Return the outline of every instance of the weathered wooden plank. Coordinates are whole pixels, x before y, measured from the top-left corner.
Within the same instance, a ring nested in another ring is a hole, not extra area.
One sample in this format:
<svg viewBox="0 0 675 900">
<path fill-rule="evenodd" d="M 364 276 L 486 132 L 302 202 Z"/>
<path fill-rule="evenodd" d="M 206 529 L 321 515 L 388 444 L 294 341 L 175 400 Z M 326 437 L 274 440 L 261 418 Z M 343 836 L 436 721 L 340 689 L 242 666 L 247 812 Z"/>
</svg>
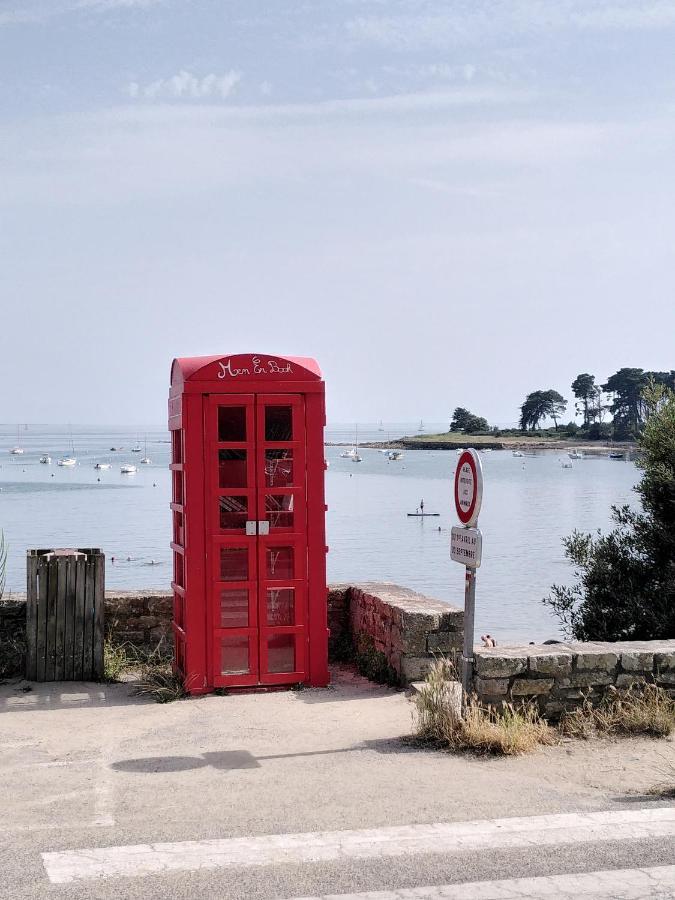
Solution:
<svg viewBox="0 0 675 900">
<path fill-rule="evenodd" d="M 26 679 L 31 680 L 36 680 L 37 672 L 37 557 L 33 551 L 28 551 L 27 558 L 27 595 L 26 618 Z"/>
<path fill-rule="evenodd" d="M 56 623 L 58 578 L 58 559 L 52 555 L 47 564 L 47 577 L 48 581 L 47 592 L 47 617 L 46 640 L 45 682 L 55 680 Z"/>
<path fill-rule="evenodd" d="M 104 589 L 105 567 L 105 557 L 103 553 L 98 552 L 93 556 L 94 566 L 94 624 L 93 647 L 93 672 L 95 680 L 102 680 L 104 672 Z"/>
<path fill-rule="evenodd" d="M 37 556 L 37 592 L 36 615 L 36 659 L 35 680 L 41 682 L 45 680 L 47 633 L 47 619 L 48 603 L 47 599 L 48 581 L 48 562 L 44 556 Z"/>
<path fill-rule="evenodd" d="M 87 557 L 85 563 L 85 588 L 84 595 L 85 601 L 83 627 L 83 679 L 88 681 L 93 679 L 93 639 L 94 605 L 95 565 L 93 557 Z"/>
<path fill-rule="evenodd" d="M 66 595 L 67 557 L 62 557 L 57 560 L 57 583 L 56 606 L 56 621 L 54 647 L 54 680 L 59 681 L 64 680 L 65 615 Z"/>
<path fill-rule="evenodd" d="M 64 680 L 72 680 L 74 676 L 74 634 L 75 612 L 76 557 L 71 557 L 66 562 L 66 586 L 64 628 L 64 671 L 63 676 Z"/>
<path fill-rule="evenodd" d="M 84 556 L 78 556 L 75 560 L 75 596 L 73 630 L 73 680 L 84 680 L 83 662 L 84 658 L 84 647 L 83 643 L 84 635 L 85 599 L 85 569 L 86 561 Z"/>
</svg>

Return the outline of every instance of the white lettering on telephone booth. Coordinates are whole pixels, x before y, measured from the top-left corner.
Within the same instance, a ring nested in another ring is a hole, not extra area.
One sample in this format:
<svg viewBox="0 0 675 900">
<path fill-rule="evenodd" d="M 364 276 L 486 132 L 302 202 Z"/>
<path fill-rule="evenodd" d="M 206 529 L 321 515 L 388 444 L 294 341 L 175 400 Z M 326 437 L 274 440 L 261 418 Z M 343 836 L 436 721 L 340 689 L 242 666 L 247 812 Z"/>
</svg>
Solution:
<svg viewBox="0 0 675 900">
<path fill-rule="evenodd" d="M 218 374 L 218 379 L 252 376 L 267 375 L 292 374 L 293 370 L 291 364 L 287 362 L 282 363 L 277 360 L 268 359 L 263 362 L 260 357 L 253 356 L 247 366 L 242 365 L 238 366 L 233 365 L 232 359 L 228 359 L 227 363 L 219 362 L 218 364 L 221 370 Z"/>
</svg>

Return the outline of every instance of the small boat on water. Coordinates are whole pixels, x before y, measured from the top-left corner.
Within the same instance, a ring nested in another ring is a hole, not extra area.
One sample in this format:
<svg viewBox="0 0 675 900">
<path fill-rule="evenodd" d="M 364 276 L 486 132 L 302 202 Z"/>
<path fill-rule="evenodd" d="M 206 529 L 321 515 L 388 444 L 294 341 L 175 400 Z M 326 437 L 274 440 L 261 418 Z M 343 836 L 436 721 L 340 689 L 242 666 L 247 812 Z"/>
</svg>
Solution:
<svg viewBox="0 0 675 900">
<path fill-rule="evenodd" d="M 621 451 L 611 451 L 608 455 L 609 459 L 621 460 L 625 459 L 625 453 Z"/>
<path fill-rule="evenodd" d="M 571 459 L 583 459 L 585 455 L 581 451 L 574 449 L 568 451 L 568 457 Z"/>
<path fill-rule="evenodd" d="M 425 429 L 425 428 L 423 420 L 420 420 L 420 422 L 418 428 L 418 433 L 424 433 Z"/>
<path fill-rule="evenodd" d="M 94 468 L 97 470 L 107 470 L 112 468 L 112 463 L 99 462 L 95 464 Z"/>
<path fill-rule="evenodd" d="M 340 454 L 340 458 L 353 459 L 357 454 L 356 448 L 353 447 L 347 450 L 342 451 Z"/>
<path fill-rule="evenodd" d="M 47 465 L 51 464 L 52 460 L 50 456 L 47 454 L 43 454 L 39 459 L 39 463 Z"/>
<path fill-rule="evenodd" d="M 13 455 L 20 455 L 24 454 L 24 450 L 20 444 L 20 427 L 21 426 L 17 425 L 17 443 L 9 452 Z"/>
<path fill-rule="evenodd" d="M 126 464 L 121 466 L 120 471 L 123 474 L 133 474 L 137 473 L 137 466 L 130 464 Z"/>
<path fill-rule="evenodd" d="M 387 452 L 387 457 L 389 461 L 398 461 L 402 459 L 404 455 L 403 451 L 399 450 L 391 450 Z"/>
<path fill-rule="evenodd" d="M 147 452 L 147 436 L 144 443 L 144 456 L 140 460 L 140 464 L 148 465 L 152 463 L 152 460 L 148 457 Z"/>
<path fill-rule="evenodd" d="M 142 451 L 142 447 L 138 443 L 133 447 L 131 448 L 131 452 L 135 453 L 139 453 Z"/>
<path fill-rule="evenodd" d="M 512 452 L 512 456 L 518 458 L 522 458 L 524 457 L 524 453 L 519 450 L 515 450 Z"/>
<path fill-rule="evenodd" d="M 65 456 L 57 460 L 57 466 L 68 467 L 75 466 L 77 462 L 76 458 L 73 456 Z"/>
<path fill-rule="evenodd" d="M 563 461 L 561 463 L 561 467 L 565 469 L 571 469 L 573 468 L 573 464 L 571 462 Z"/>
</svg>

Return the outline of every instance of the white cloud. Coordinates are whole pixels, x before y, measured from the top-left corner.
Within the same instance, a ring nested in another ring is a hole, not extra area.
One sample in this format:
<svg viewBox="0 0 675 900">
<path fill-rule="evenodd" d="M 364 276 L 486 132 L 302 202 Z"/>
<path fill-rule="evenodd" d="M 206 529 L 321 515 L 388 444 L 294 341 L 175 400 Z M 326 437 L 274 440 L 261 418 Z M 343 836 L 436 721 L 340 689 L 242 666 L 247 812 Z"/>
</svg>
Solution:
<svg viewBox="0 0 675 900">
<path fill-rule="evenodd" d="M 146 8 L 166 2 L 166 0 L 22 0 L 24 1 L 5 4 L 6 8 L 0 12 L 0 26 L 27 24 L 41 24 L 57 16 L 77 12 L 105 12 L 117 9 Z"/>
<path fill-rule="evenodd" d="M 355 16 L 344 24 L 350 38 L 357 43 L 374 44 L 403 52 L 423 47 L 444 47 L 466 44 L 479 44 L 495 37 L 502 39 L 514 35 L 538 33 L 563 29 L 584 30 L 635 30 L 656 29 L 675 26 L 675 0 L 656 0 L 650 3 L 643 0 L 599 0 L 593 4 L 585 0 L 501 0 L 497 3 L 474 0 L 458 0 L 458 3 L 428 7 L 426 12 L 406 12 Z"/>
<path fill-rule="evenodd" d="M 144 98 L 152 100 L 171 99 L 178 99 L 199 100 L 211 98 L 219 98 L 224 99 L 232 95 L 242 77 L 241 72 L 232 70 L 221 75 L 211 74 L 199 77 L 185 70 L 182 70 L 170 77 L 156 80 L 143 86 L 136 82 L 131 82 L 128 86 L 128 93 L 133 98 Z"/>
</svg>

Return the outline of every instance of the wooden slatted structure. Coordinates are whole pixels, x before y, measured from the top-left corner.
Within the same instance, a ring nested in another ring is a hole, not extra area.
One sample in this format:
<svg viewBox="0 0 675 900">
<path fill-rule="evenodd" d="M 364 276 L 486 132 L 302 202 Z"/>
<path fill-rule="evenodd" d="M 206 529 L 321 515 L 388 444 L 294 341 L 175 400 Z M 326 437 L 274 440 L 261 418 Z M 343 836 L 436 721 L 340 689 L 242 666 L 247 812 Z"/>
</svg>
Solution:
<svg viewBox="0 0 675 900">
<path fill-rule="evenodd" d="M 105 556 L 98 548 L 80 549 L 42 549 L 28 550 L 27 567 L 26 678 L 35 681 L 102 680 L 103 674 L 104 633 L 104 586 Z"/>
</svg>

